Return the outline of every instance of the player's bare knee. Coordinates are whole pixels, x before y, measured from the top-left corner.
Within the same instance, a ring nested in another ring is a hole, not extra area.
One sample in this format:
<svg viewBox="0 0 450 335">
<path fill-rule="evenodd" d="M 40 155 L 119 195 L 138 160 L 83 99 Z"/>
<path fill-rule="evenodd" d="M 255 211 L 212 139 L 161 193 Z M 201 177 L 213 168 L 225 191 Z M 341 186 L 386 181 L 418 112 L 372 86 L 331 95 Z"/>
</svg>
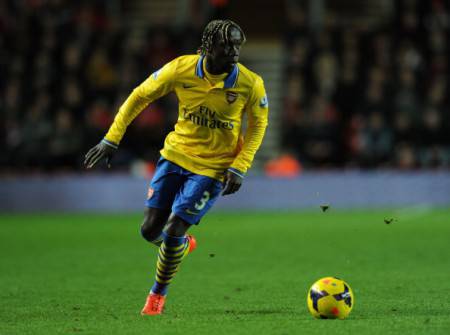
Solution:
<svg viewBox="0 0 450 335">
<path fill-rule="evenodd" d="M 160 236 L 161 232 L 160 230 L 159 232 L 151 225 L 144 221 L 144 222 L 141 226 L 140 231 L 143 238 L 149 242 L 153 242 L 155 240 Z"/>
<path fill-rule="evenodd" d="M 146 208 L 144 212 L 144 219 L 140 229 L 142 237 L 149 242 L 153 242 L 159 238 L 161 234 L 163 228 L 167 221 L 168 213 L 164 211 L 152 208 Z"/>
</svg>

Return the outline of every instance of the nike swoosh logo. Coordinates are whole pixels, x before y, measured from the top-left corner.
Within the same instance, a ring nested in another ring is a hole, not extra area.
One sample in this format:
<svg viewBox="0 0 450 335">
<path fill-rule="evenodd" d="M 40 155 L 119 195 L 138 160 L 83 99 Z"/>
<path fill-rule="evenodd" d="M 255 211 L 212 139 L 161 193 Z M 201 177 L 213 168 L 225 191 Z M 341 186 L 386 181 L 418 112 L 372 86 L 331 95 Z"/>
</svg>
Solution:
<svg viewBox="0 0 450 335">
<path fill-rule="evenodd" d="M 186 209 L 185 212 L 192 215 L 197 215 L 200 213 L 198 212 L 194 212 L 188 209 Z"/>
<path fill-rule="evenodd" d="M 194 85 L 183 84 L 183 88 L 186 89 L 192 88 L 196 86 Z"/>
</svg>

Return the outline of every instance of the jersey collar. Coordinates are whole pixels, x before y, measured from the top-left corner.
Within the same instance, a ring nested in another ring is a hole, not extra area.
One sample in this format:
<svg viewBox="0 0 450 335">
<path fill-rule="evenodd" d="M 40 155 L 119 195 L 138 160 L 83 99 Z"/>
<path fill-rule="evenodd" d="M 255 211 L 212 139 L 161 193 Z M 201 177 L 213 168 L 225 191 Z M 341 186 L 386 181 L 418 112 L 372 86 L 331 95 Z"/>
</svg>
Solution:
<svg viewBox="0 0 450 335">
<path fill-rule="evenodd" d="M 224 84 L 223 88 L 226 89 L 237 86 L 236 85 L 239 72 L 239 68 L 237 64 L 235 64 L 232 71 L 230 72 L 224 80 Z M 205 75 L 203 69 L 203 63 L 205 56 L 201 55 L 199 59 L 196 66 L 196 75 L 201 78 L 204 78 Z"/>
</svg>

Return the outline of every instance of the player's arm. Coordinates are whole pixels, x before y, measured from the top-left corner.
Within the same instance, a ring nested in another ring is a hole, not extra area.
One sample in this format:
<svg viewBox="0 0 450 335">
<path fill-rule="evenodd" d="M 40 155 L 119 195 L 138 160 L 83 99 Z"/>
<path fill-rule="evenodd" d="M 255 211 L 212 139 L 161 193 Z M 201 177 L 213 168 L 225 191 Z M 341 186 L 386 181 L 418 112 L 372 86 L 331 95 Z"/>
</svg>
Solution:
<svg viewBox="0 0 450 335">
<path fill-rule="evenodd" d="M 143 83 L 136 87 L 119 109 L 119 111 L 115 117 L 114 121 L 106 135 L 101 142 L 89 150 L 85 157 L 84 165 L 88 168 L 92 167 L 99 161 L 106 157 L 109 168 L 111 157 L 118 148 L 119 144 L 125 133 L 128 126 L 145 107 L 153 101 L 167 94 L 173 90 L 178 60 L 176 59 L 167 64 L 159 70 L 150 75 Z"/>
<path fill-rule="evenodd" d="M 248 125 L 244 141 L 243 147 L 228 170 L 226 172 L 224 180 L 224 190 L 222 194 L 225 195 L 234 193 L 239 190 L 246 172 L 250 167 L 253 161 L 255 155 L 262 142 L 266 128 L 268 124 L 268 103 L 262 79 L 259 76 L 255 82 L 246 110 L 248 119 Z"/>
</svg>

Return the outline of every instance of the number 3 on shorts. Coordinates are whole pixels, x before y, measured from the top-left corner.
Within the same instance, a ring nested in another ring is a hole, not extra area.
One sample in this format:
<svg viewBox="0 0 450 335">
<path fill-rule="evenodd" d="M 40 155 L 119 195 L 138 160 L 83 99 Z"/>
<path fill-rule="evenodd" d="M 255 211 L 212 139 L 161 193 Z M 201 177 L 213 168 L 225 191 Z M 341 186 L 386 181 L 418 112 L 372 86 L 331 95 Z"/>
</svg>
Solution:
<svg viewBox="0 0 450 335">
<path fill-rule="evenodd" d="M 200 201 L 195 203 L 195 209 L 200 211 L 201 210 L 203 209 L 210 198 L 210 193 L 208 191 L 204 191 L 204 192 Z"/>
</svg>

